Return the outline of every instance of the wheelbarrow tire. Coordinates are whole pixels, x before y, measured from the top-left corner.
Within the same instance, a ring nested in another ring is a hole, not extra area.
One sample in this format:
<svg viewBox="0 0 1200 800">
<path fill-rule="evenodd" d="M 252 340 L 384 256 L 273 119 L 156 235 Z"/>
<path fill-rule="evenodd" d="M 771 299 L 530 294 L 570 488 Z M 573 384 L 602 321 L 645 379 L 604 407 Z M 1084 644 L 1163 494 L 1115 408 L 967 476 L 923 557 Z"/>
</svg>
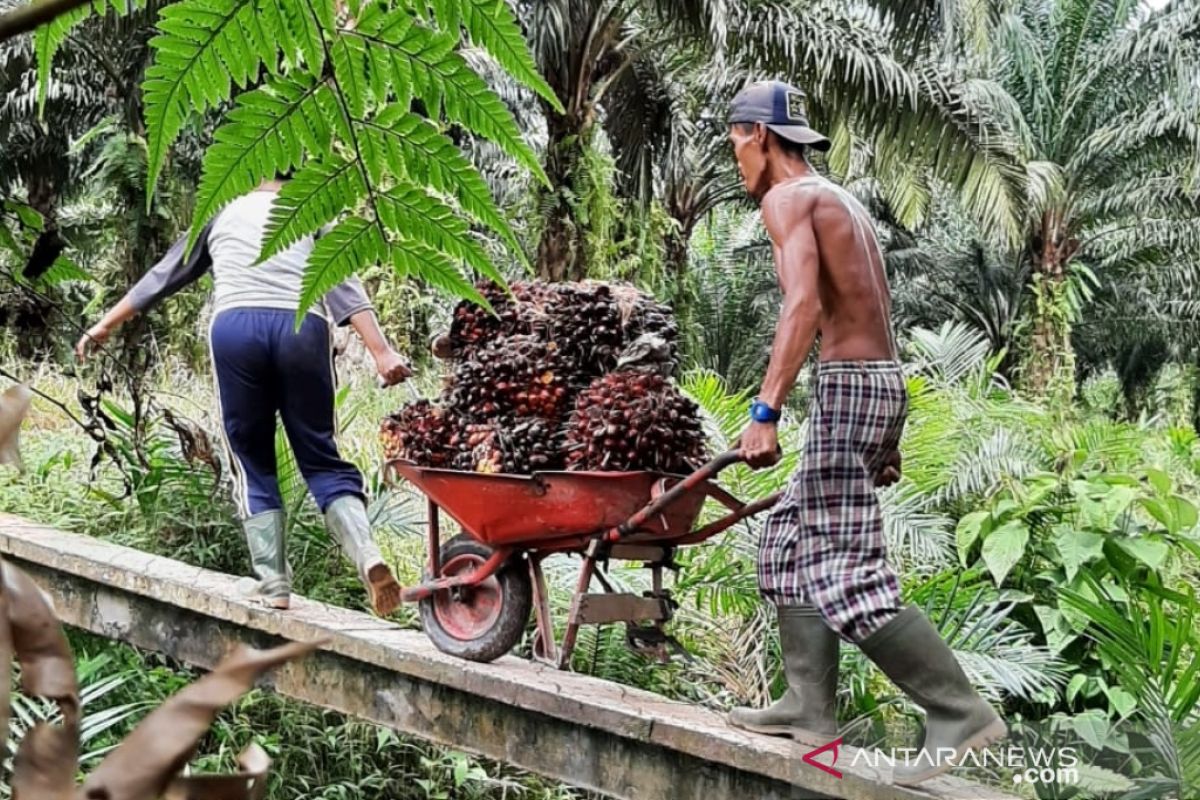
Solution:
<svg viewBox="0 0 1200 800">
<path fill-rule="evenodd" d="M 419 607 L 424 631 L 433 644 L 442 652 L 476 662 L 490 662 L 509 652 L 520 640 L 527 626 L 532 607 L 532 586 L 525 558 L 513 558 L 477 589 L 465 588 L 457 592 L 443 591 L 421 601 Z M 443 577 L 468 571 L 484 563 L 492 554 L 492 550 L 466 534 L 460 534 L 442 544 L 440 556 Z"/>
</svg>

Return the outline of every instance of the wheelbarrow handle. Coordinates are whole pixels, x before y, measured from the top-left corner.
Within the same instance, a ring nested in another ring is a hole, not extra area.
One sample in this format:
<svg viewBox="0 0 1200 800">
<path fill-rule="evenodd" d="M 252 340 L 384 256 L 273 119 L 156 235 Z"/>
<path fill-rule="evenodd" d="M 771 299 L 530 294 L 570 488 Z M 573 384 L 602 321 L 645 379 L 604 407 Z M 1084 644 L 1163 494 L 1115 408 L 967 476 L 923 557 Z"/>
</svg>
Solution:
<svg viewBox="0 0 1200 800">
<path fill-rule="evenodd" d="M 699 485 L 714 477 L 726 467 L 744 460 L 739 449 L 732 449 L 716 457 L 657 497 L 650 503 L 619 526 L 617 532 L 619 537 L 626 536 L 642 527 L 648 520 L 657 516 L 683 496 Z"/>
</svg>

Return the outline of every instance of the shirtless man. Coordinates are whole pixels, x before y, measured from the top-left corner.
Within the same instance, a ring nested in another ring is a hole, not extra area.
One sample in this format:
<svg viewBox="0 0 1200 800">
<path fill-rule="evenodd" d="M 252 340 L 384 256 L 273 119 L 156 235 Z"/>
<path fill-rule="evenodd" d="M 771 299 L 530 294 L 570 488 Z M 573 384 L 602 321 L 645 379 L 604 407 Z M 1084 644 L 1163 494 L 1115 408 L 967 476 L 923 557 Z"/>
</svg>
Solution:
<svg viewBox="0 0 1200 800">
<path fill-rule="evenodd" d="M 915 784 L 952 768 L 966 750 L 982 747 L 1005 736 L 1006 724 L 974 690 L 948 646 L 918 608 L 901 606 L 897 577 L 886 561 L 882 518 L 874 487 L 899 480 L 899 443 L 907 412 L 906 388 L 891 328 L 889 294 L 881 252 L 868 213 L 849 193 L 818 175 L 805 159 L 805 147 L 828 150 L 830 140 L 808 127 L 801 91 L 781 82 L 762 82 L 746 88 L 732 101 L 730 136 L 741 175 L 750 194 L 761 204 L 763 221 L 772 240 L 776 270 L 784 299 L 766 377 L 751 410 L 752 422 L 739 440 L 743 456 L 753 468 L 767 467 L 780 460 L 776 426 L 781 409 L 819 333 L 821 338 L 820 358 L 803 461 L 766 522 L 760 545 L 758 576 L 762 594 L 777 606 L 784 667 L 789 689 L 777 703 L 763 710 L 735 709 L 729 717 L 732 725 L 756 732 L 788 736 L 816 747 L 837 736 L 836 703 L 839 637 L 856 644 L 928 714 L 923 749 L 894 768 L 896 783 Z"/>
</svg>

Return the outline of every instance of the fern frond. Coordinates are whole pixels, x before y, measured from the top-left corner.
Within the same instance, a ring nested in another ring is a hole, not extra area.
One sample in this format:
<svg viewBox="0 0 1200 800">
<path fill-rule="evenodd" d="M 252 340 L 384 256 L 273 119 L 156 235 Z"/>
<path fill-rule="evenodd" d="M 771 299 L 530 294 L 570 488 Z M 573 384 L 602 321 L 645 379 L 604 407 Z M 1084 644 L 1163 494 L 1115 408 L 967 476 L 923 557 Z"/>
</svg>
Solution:
<svg viewBox="0 0 1200 800">
<path fill-rule="evenodd" d="M 436 90 L 442 99 L 441 107 L 448 118 L 459 123 L 472 132 L 497 143 L 508 155 L 514 158 L 546 186 L 551 185 L 537 156 L 523 137 L 513 114 L 477 73 L 473 71 L 461 56 L 453 54 L 432 68 L 442 84 Z M 431 110 L 438 107 L 431 104 Z"/>
<path fill-rule="evenodd" d="M 380 261 L 388 248 L 379 225 L 357 217 L 349 217 L 340 223 L 331 231 L 316 241 L 303 277 L 300 301 L 300 315 L 336 286 L 350 277 L 364 265 Z"/>
<path fill-rule="evenodd" d="M 548 181 L 536 155 L 524 139 L 512 113 L 508 108 L 461 56 L 453 52 L 454 38 L 416 23 L 405 10 L 385 14 L 365 15 L 359 27 L 343 34 L 360 37 L 366 42 L 371 68 L 386 78 L 395 97 L 395 104 L 405 108 L 411 95 L 421 99 L 431 117 L 445 116 L 474 133 L 492 141 L 548 185 Z"/>
<path fill-rule="evenodd" d="M 189 249 L 207 221 L 228 202 L 251 190 L 262 180 L 301 163 L 305 151 L 318 158 L 328 155 L 333 134 L 331 123 L 341 119 L 329 86 L 297 72 L 294 77 L 275 79 L 262 88 L 242 94 L 227 121 L 214 134 L 214 144 L 206 151 L 189 240 Z"/>
<path fill-rule="evenodd" d="M 471 235 L 467 223 L 458 217 L 451 208 L 416 184 L 404 183 L 377 197 L 377 204 L 380 220 L 390 231 L 425 243 L 465 263 L 477 272 L 498 283 L 504 284 L 504 277 L 491 262 L 480 243 Z"/>
<path fill-rule="evenodd" d="M 234 85 L 244 87 L 257 78 L 262 63 L 273 64 L 278 60 L 280 40 L 261 25 L 256 0 L 183 0 L 164 7 L 158 26 L 161 33 L 150 41 L 155 53 L 154 64 L 147 70 L 143 88 L 147 137 L 147 197 L 151 197 L 162 166 L 189 113 L 199 113 L 229 98 Z"/>
<path fill-rule="evenodd" d="M 474 286 L 443 253 L 430 247 L 422 242 L 411 239 L 404 239 L 392 244 L 390 251 L 393 267 L 399 276 L 422 279 L 431 286 L 442 291 L 455 298 L 465 298 L 490 310 L 490 305 Z"/>
<path fill-rule="evenodd" d="M 92 4 L 86 4 L 59 16 L 35 30 L 33 37 L 37 68 L 37 111 L 39 119 L 44 118 L 45 104 L 48 93 L 50 74 L 54 58 L 58 50 L 68 37 L 72 29 L 94 14 L 104 14 L 106 4 L 101 0 L 97 0 Z"/>
<path fill-rule="evenodd" d="M 368 102 L 368 93 L 373 94 L 378 103 L 387 95 L 382 73 L 372 70 L 373 80 L 368 78 L 366 46 L 361 39 L 339 34 L 331 45 L 331 59 L 336 80 L 349 113 L 356 118 L 362 118 L 366 113 Z"/>
<path fill-rule="evenodd" d="M 506 0 L 461 0 L 456 3 L 442 3 L 447 6 L 456 6 L 460 11 L 463 24 L 472 43 L 484 49 L 514 78 L 535 92 L 560 113 L 564 113 L 561 103 L 538 69 L 516 18 Z"/>
<path fill-rule="evenodd" d="M 309 163 L 285 183 L 277 195 L 266 229 L 260 260 L 264 260 L 285 249 L 332 220 L 346 207 L 352 206 L 366 194 L 367 188 L 363 181 L 361 172 L 354 163 L 335 156 L 330 160 Z"/>
<path fill-rule="evenodd" d="M 512 252 L 525 261 L 519 242 L 510 224 L 500 212 L 486 183 L 464 154 L 430 122 L 393 103 L 384 109 L 372 120 L 361 124 L 359 140 L 364 150 L 370 145 L 386 154 L 393 174 L 406 174 L 415 181 L 428 183 L 433 189 L 455 197 L 464 212 L 502 237 Z"/>
</svg>

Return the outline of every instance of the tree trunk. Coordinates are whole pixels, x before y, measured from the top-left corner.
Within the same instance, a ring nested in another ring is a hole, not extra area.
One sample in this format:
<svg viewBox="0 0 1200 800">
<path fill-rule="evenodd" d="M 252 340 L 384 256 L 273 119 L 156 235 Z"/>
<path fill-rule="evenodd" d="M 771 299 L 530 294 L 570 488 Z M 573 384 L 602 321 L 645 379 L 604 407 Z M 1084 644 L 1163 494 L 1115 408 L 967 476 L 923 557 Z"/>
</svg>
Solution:
<svg viewBox="0 0 1200 800">
<path fill-rule="evenodd" d="M 585 228 L 571 199 L 578 196 L 577 170 L 581 168 L 586 138 L 584 123 L 571 115 L 561 115 L 547 107 L 548 139 L 545 171 L 550 182 L 549 188 L 540 188 L 538 208 L 544 219 L 536 256 L 537 278 L 549 281 L 572 281 L 585 279 L 588 272 L 585 253 Z"/>
<path fill-rule="evenodd" d="M 1075 395 L 1075 360 L 1071 337 L 1070 309 L 1067 304 L 1067 264 L 1072 253 L 1067 237 L 1061 226 L 1061 213 L 1051 211 L 1044 214 L 1040 238 L 1035 241 L 1032 286 L 1035 303 L 1023 371 L 1025 389 L 1037 398 L 1069 403 Z"/>
</svg>

